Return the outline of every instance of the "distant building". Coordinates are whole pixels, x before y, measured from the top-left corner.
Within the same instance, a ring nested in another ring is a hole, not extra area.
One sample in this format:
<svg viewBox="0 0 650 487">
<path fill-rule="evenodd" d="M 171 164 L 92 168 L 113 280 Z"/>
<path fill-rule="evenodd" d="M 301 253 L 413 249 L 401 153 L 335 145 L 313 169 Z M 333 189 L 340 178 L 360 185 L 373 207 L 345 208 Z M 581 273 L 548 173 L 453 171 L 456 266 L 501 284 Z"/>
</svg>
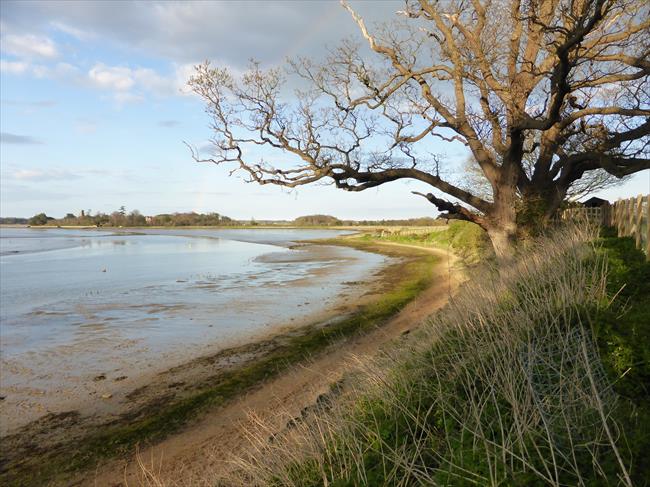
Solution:
<svg viewBox="0 0 650 487">
<path fill-rule="evenodd" d="M 597 197 L 593 197 L 581 203 L 584 207 L 589 208 L 598 208 L 610 205 L 609 201 Z"/>
<path fill-rule="evenodd" d="M 145 222 L 148 224 L 152 224 L 153 222 L 153 217 L 151 216 L 145 216 Z"/>
</svg>

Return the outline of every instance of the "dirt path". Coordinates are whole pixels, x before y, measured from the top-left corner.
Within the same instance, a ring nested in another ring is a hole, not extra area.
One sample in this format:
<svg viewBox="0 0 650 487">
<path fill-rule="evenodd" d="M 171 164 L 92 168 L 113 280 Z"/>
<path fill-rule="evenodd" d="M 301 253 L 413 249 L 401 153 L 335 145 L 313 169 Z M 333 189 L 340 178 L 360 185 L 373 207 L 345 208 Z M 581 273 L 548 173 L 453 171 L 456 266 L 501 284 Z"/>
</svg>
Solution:
<svg viewBox="0 0 650 487">
<path fill-rule="evenodd" d="M 256 416 L 281 432 L 289 418 L 299 416 L 303 408 L 313 405 L 320 394 L 330 391 L 330 385 L 340 380 L 353 366 L 351 358 L 374 354 L 384 344 L 398 337 L 447 303 L 449 297 L 455 293 L 462 279 L 457 259 L 446 251 L 427 247 L 426 250 L 440 256 L 441 260 L 435 271 L 434 284 L 423 292 L 385 325 L 369 333 L 349 340 L 327 350 L 308 363 L 297 366 L 219 409 L 206 415 L 188 428 L 152 447 L 141 451 L 131 459 L 110 462 L 73 485 L 122 486 L 155 485 L 159 486 L 198 485 L 214 486 L 210 473 L 230 468 L 228 458 L 246 445 L 246 430 L 252 426 Z M 155 481 L 145 481 L 144 470 L 151 472 Z M 423 248 L 399 243 L 385 243 L 392 246 Z"/>
</svg>

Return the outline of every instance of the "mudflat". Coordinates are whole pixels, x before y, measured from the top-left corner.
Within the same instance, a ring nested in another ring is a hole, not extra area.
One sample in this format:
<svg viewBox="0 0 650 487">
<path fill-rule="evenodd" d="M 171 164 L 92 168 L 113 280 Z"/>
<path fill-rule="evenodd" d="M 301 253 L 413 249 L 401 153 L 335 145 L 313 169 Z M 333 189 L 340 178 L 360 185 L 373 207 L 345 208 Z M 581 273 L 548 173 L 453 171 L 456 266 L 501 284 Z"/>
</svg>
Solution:
<svg viewBox="0 0 650 487">
<path fill-rule="evenodd" d="M 372 350 L 381 343 L 377 337 L 391 335 L 383 325 L 409 301 L 431 284 L 434 274 L 447 271 L 441 263 L 433 267 L 435 250 L 395 250 L 398 246 L 383 245 L 382 249 L 364 248 L 389 258 L 388 265 L 361 283 L 357 281 L 346 282 L 347 291 L 341 295 L 322 313 L 306 315 L 303 320 L 276 325 L 255 337 L 212 352 L 194 356 L 171 366 L 166 361 L 154 372 L 133 371 L 130 377 L 96 375 L 88 383 L 100 390 L 110 384 L 112 388 L 95 396 L 86 409 L 79 407 L 45 415 L 23 426 L 3 439 L 3 477 L 10 484 L 51 481 L 67 484 L 75 472 L 85 471 L 105 458 L 117 456 L 128 460 L 135 445 L 155 445 L 162 441 L 173 441 L 200 422 L 202 417 L 230 410 L 232 403 L 267 389 L 268 382 L 304 367 L 294 367 L 313 357 L 328 356 L 333 342 L 337 353 L 341 354 L 360 339 Z M 331 245 L 309 245 L 314 252 L 331 252 Z M 446 294 L 439 287 L 434 290 L 436 303 L 444 302 Z M 332 356 L 332 367 L 342 373 L 342 361 Z M 268 393 L 262 403 L 270 405 L 275 393 Z M 403 310 L 411 325 L 417 317 Z M 307 276 L 293 284 L 298 287 L 309 281 Z M 83 485 L 91 481 L 85 473 L 80 480 Z M 433 308 L 417 306 L 417 314 Z M 236 426 L 231 435 L 241 435 L 241 430 Z M 350 341 L 340 342 L 344 336 L 353 337 Z M 350 241 L 345 246 L 359 247 Z M 386 329 L 377 336 L 376 330 Z M 230 444 L 225 435 L 224 445 Z"/>
<path fill-rule="evenodd" d="M 438 257 L 429 285 L 398 313 L 384 323 L 368 332 L 338 341 L 318 354 L 233 400 L 223 407 L 208 413 L 196 423 L 156 444 L 143 447 L 130 455 L 110 462 L 97 470 L 78 477 L 79 485 L 109 485 L 114 486 L 141 485 L 208 486 L 221 485 L 217 482 L 229 476 L 230 471 L 237 468 L 236 457 L 254 446 L 249 436 L 262 423 L 270 441 L 291 427 L 312 409 L 321 406 L 324 401 L 335 400 L 348 375 L 356 370 L 365 357 L 374 355 L 407 334 L 428 316 L 442 308 L 455 293 L 465 278 L 457 258 L 445 251 L 429 248 L 424 251 Z M 383 242 L 381 250 L 388 253 L 391 249 L 422 252 L 422 248 Z M 390 283 L 386 281 L 377 283 L 383 287 Z M 390 282 L 390 276 L 383 276 Z"/>
<path fill-rule="evenodd" d="M 332 246 L 288 246 L 289 238 L 311 237 L 313 233 L 258 231 L 257 237 L 268 243 L 241 242 L 213 236 L 213 232 L 143 235 L 88 231 L 2 229 L 0 243 L 5 254 L 1 258 L 2 285 L 0 409 L 0 436 L 11 435 L 30 422 L 74 411 L 82 415 L 110 415 L 122 410 L 129 392 L 155 380 L 159 373 L 202 356 L 212 356 L 221 351 L 256 341 L 291 328 L 326 319 L 329 311 L 354 300 L 366 290 L 348 283 L 370 281 L 384 260 L 363 252 L 351 253 Z"/>
</svg>

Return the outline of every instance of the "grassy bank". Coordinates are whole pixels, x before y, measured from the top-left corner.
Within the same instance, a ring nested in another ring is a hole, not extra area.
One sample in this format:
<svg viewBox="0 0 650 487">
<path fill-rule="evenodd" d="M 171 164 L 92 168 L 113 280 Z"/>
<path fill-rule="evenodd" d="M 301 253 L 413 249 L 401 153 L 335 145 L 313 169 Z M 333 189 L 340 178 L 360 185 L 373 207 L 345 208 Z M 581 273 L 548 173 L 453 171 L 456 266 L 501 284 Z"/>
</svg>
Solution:
<svg viewBox="0 0 650 487">
<path fill-rule="evenodd" d="M 393 242 L 402 244 L 441 248 L 446 249 L 461 257 L 467 264 L 475 264 L 492 257 L 492 252 L 490 243 L 485 232 L 475 224 L 469 222 L 453 220 L 447 225 L 414 230 L 413 228 L 395 229 L 386 228 L 374 230 L 365 234 L 364 239 L 368 240 Z"/>
<path fill-rule="evenodd" d="M 445 311 L 411 335 L 411 339 L 358 373 L 351 388 L 334 407 L 320 412 L 269 445 L 260 438 L 256 454 L 239 458 L 239 476 L 222 479 L 225 485 L 351 486 L 356 485 L 645 485 L 650 474 L 647 457 L 650 446 L 650 410 L 647 391 L 650 342 L 650 266 L 629 239 L 600 238 L 572 230 L 532 245 L 526 258 L 501 275 L 477 275 Z"/>
<path fill-rule="evenodd" d="M 385 269 L 380 277 L 383 290 L 380 295 L 351 316 L 334 321 L 302 328 L 300 332 L 274 338 L 266 347 L 268 351 L 252 362 L 230 371 L 223 372 L 199 384 L 194 384 L 190 392 L 181 397 L 173 396 L 162 397 L 138 411 L 132 412 L 109 423 L 90 429 L 82 437 L 67 438 L 54 445 L 41 445 L 38 436 L 28 437 L 24 434 L 4 439 L 0 479 L 3 485 L 42 485 L 54 480 L 60 482 L 78 472 L 93 467 L 103 459 L 131 453 L 136 445 L 156 442 L 176 431 L 205 411 L 222 405 L 232 398 L 256 386 L 344 338 L 380 326 L 401 309 L 431 283 L 437 258 L 428 252 L 387 246 L 368 241 L 334 242 L 338 245 L 349 245 L 359 249 L 380 253 L 400 259 Z M 65 422 L 78 420 L 73 412 L 53 419 L 65 428 Z"/>
</svg>

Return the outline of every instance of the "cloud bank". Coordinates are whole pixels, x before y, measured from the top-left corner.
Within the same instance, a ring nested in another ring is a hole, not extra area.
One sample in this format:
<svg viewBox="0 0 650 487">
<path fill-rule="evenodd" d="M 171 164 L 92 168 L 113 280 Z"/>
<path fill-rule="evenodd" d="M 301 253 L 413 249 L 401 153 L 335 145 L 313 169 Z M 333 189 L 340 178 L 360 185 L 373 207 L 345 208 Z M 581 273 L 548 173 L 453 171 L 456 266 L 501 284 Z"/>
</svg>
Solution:
<svg viewBox="0 0 650 487">
<path fill-rule="evenodd" d="M 14 134 L 12 133 L 2 132 L 0 135 L 0 143 L 5 144 L 30 145 L 42 145 L 43 143 L 40 139 L 30 136 Z"/>
</svg>

